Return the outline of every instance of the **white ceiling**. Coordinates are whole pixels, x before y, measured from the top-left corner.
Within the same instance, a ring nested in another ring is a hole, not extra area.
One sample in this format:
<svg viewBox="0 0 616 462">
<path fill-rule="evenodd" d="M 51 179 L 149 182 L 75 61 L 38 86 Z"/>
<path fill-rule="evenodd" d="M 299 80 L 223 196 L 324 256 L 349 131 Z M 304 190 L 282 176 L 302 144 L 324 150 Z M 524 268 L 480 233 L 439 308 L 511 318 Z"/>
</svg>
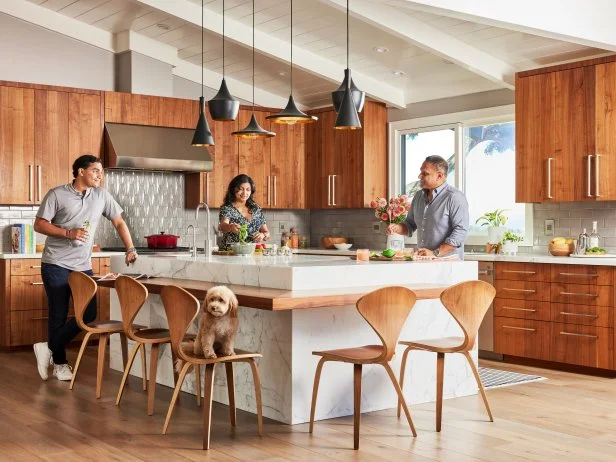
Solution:
<svg viewBox="0 0 616 462">
<path fill-rule="evenodd" d="M 356 84 L 371 97 L 396 108 L 420 101 L 513 87 L 514 72 L 558 63 L 604 55 L 616 51 L 616 36 L 611 32 L 615 17 L 609 0 L 516 0 L 476 0 L 469 2 L 454 0 L 351 0 L 350 5 L 350 66 Z M 174 74 L 201 82 L 201 0 L 11 0 L 11 6 L 3 5 L 0 10 L 103 48 L 118 52 L 131 49 L 174 65 Z M 294 0 L 293 8 L 294 96 L 305 107 L 317 107 L 330 104 L 330 92 L 337 88 L 346 66 L 345 0 Z M 256 104 L 282 107 L 289 94 L 290 0 L 255 0 L 255 64 Z M 252 68 L 252 0 L 225 0 L 225 71 L 231 92 L 244 99 L 251 100 Z M 223 68 L 222 55 L 222 0 L 205 0 L 204 63 L 207 86 L 218 87 Z M 388 48 L 387 54 L 375 51 L 376 46 Z"/>
</svg>

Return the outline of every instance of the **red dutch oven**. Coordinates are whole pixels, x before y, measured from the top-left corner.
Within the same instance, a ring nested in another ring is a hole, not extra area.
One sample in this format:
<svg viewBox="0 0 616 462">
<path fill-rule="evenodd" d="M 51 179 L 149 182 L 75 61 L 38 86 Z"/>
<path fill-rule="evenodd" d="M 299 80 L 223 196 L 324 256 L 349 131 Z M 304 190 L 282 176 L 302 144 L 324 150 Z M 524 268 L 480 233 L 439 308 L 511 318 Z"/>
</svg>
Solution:
<svg viewBox="0 0 616 462">
<path fill-rule="evenodd" d="M 177 241 L 179 238 L 179 236 L 165 234 L 164 232 L 160 232 L 160 234 L 147 236 L 145 237 L 147 240 L 148 248 L 157 249 L 172 249 L 177 247 Z"/>
</svg>

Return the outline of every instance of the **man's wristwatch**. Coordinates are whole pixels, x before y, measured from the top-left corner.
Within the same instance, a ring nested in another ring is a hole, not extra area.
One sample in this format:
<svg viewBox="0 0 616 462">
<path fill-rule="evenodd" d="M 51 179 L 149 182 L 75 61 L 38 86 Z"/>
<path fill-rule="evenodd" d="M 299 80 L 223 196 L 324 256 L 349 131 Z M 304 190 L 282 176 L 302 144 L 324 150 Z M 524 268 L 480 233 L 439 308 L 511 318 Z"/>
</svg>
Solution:
<svg viewBox="0 0 616 462">
<path fill-rule="evenodd" d="M 433 250 L 434 257 L 435 255 L 437 258 L 440 254 L 439 248 L 437 248 Z"/>
</svg>

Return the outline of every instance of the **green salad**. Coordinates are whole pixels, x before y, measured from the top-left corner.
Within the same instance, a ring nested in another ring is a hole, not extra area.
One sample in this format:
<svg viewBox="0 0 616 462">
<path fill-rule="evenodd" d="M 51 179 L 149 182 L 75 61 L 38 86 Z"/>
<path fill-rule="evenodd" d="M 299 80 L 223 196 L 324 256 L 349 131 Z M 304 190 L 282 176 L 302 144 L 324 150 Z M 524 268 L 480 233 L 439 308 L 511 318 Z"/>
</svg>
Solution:
<svg viewBox="0 0 616 462">
<path fill-rule="evenodd" d="M 599 247 L 592 247 L 594 248 L 587 249 L 585 253 L 589 255 L 602 255 L 606 253 L 606 250 Z"/>
</svg>

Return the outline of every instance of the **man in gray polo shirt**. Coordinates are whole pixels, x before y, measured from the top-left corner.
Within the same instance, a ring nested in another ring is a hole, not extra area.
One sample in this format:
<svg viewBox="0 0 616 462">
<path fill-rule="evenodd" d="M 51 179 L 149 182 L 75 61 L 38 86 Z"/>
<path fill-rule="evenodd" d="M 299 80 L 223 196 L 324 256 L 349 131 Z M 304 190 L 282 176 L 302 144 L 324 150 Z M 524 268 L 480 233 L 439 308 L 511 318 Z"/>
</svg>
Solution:
<svg viewBox="0 0 616 462">
<path fill-rule="evenodd" d="M 467 200 L 462 192 L 447 183 L 448 162 L 440 156 L 428 156 L 422 164 L 419 176 L 421 189 L 415 195 L 412 200 L 411 208 L 404 223 L 388 225 L 387 234 L 395 233 L 411 235 L 417 229 L 418 243 L 418 255 L 431 256 L 443 256 L 457 254 L 462 261 L 464 254 L 464 244 L 469 228 L 469 208 Z"/>
<path fill-rule="evenodd" d="M 99 187 L 103 176 L 103 169 L 100 158 L 90 155 L 83 155 L 73 162 L 74 182 L 53 188 L 45 196 L 38 211 L 34 225 L 34 230 L 47 236 L 43 253 L 41 270 L 42 278 L 49 304 L 48 325 L 48 342 L 35 343 L 34 347 L 39 374 L 43 380 L 47 380 L 49 365 L 54 364 L 53 374 L 60 380 L 72 380 L 72 371 L 67 362 L 65 346 L 81 331 L 73 317 L 67 322 L 69 308 L 70 290 L 68 279 L 71 272 L 79 271 L 92 276 L 91 257 L 94 234 L 102 216 L 110 220 L 116 229 L 127 249 L 125 261 L 127 265 L 136 259 L 136 254 L 128 228 L 121 215 L 122 209 L 107 191 Z M 94 322 L 97 313 L 96 298 L 94 298 L 84 312 L 84 323 Z"/>
</svg>

